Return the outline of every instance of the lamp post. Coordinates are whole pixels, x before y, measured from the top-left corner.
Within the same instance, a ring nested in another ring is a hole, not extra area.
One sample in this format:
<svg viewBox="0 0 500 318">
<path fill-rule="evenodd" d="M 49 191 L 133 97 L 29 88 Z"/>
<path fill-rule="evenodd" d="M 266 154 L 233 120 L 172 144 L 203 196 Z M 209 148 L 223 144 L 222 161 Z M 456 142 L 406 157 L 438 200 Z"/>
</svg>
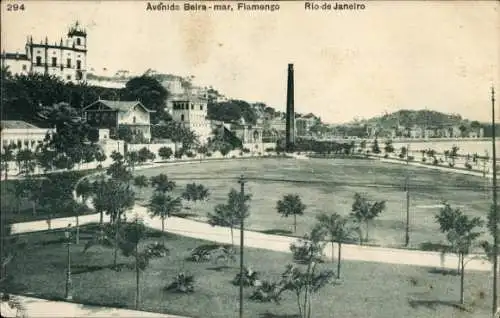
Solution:
<svg viewBox="0 0 500 318">
<path fill-rule="evenodd" d="M 70 255 L 71 237 L 71 224 L 68 224 L 68 225 L 65 231 L 66 244 L 67 248 L 67 263 L 66 278 L 65 299 L 68 300 L 72 300 L 72 296 L 71 289 L 72 285 L 71 276 L 71 259 Z"/>
<path fill-rule="evenodd" d="M 241 195 L 240 228 L 240 273 L 239 296 L 239 317 L 242 318 L 243 316 L 243 288 L 244 266 L 244 202 L 244 189 L 246 181 L 244 176 L 242 174 L 237 182 L 240 184 L 241 190 L 240 188 Z"/>
</svg>

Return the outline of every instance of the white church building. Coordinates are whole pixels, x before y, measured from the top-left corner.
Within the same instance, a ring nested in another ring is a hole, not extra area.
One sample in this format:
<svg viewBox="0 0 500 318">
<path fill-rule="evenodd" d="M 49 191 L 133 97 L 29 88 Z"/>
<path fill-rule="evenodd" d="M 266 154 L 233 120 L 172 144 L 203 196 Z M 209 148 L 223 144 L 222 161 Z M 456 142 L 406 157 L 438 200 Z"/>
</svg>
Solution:
<svg viewBox="0 0 500 318">
<path fill-rule="evenodd" d="M 1 63 L 2 67 L 8 67 L 11 74 L 43 74 L 56 76 L 66 82 L 71 82 L 78 83 L 86 81 L 87 69 L 86 61 L 87 57 L 87 33 L 77 22 L 69 29 L 66 37 L 54 42 L 49 41 L 47 37 L 38 43 L 33 40 L 33 37 L 29 36 L 25 45 L 25 53 L 16 52 L 12 53 L 1 52 Z"/>
</svg>

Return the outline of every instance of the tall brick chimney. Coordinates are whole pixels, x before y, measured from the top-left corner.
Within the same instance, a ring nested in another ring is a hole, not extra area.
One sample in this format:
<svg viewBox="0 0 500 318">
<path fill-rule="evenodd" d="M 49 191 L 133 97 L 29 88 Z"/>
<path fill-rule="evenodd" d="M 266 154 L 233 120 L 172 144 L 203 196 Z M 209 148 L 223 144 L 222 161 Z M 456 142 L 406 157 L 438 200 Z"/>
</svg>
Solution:
<svg viewBox="0 0 500 318">
<path fill-rule="evenodd" d="M 295 142 L 295 123 L 294 100 L 294 75 L 293 64 L 288 64 L 288 71 L 287 90 L 287 94 L 286 117 L 286 140 L 285 147 L 286 151 L 293 151 L 293 147 Z"/>
</svg>

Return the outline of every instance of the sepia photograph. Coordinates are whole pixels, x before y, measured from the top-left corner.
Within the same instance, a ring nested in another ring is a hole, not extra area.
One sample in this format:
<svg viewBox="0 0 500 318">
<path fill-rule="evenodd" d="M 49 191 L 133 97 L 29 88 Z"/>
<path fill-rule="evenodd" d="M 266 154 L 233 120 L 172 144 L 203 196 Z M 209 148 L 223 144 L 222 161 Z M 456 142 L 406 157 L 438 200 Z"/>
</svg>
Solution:
<svg viewBox="0 0 500 318">
<path fill-rule="evenodd" d="M 500 111 L 498 100 L 500 73 L 500 1 L 222 1 L 6 0 L 1 2 L 0 221 L 0 317 L 319 318 L 476 318 L 500 318 L 499 275 L 500 205 L 498 201 L 497 150 L 500 146 Z"/>
</svg>

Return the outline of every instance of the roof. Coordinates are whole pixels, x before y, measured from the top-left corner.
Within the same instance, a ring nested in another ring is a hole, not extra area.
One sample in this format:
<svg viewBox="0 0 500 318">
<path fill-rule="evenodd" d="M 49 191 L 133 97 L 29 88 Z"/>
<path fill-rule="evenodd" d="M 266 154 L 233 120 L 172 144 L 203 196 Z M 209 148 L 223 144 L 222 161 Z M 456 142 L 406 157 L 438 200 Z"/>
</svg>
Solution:
<svg viewBox="0 0 500 318">
<path fill-rule="evenodd" d="M 23 121 L 10 120 L 6 120 L 4 121 L 0 121 L 1 128 L 4 129 L 41 129 L 38 127 Z"/>
<path fill-rule="evenodd" d="M 28 58 L 26 54 L 12 53 L 3 53 L 2 56 L 2 58 L 7 59 L 24 60 L 28 60 Z"/>
<path fill-rule="evenodd" d="M 98 103 L 100 103 L 114 110 L 125 112 L 129 111 L 132 108 L 137 105 L 139 105 L 145 110 L 148 112 L 155 112 L 151 110 L 150 110 L 143 105 L 140 101 L 120 101 L 102 100 L 100 99 L 96 101 L 85 107 L 83 110 L 85 110 Z"/>
</svg>

